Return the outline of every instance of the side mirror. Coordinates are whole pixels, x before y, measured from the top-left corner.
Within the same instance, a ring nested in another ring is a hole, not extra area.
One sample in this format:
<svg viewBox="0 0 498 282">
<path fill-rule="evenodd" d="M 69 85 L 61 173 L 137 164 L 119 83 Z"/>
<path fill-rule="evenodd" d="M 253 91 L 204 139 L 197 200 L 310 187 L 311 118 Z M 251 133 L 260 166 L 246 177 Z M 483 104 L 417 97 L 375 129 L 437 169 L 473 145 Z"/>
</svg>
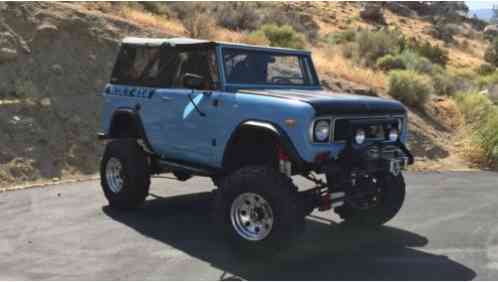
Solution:
<svg viewBox="0 0 498 282">
<path fill-rule="evenodd" d="M 186 88 L 193 89 L 201 89 L 204 81 L 204 77 L 202 76 L 190 73 L 186 73 L 183 77 L 182 82 L 183 80 L 183 84 Z"/>
</svg>

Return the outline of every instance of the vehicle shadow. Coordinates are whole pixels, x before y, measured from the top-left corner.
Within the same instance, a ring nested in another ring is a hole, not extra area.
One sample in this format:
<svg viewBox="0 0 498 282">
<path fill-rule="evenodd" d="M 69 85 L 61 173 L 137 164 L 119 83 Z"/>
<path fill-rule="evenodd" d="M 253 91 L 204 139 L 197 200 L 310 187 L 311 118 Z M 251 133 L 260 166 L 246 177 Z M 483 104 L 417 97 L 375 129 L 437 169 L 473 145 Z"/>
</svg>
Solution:
<svg viewBox="0 0 498 282">
<path fill-rule="evenodd" d="M 428 242 L 427 238 L 411 232 L 391 227 L 382 227 L 375 230 L 353 230 L 319 217 L 313 216 L 308 217 L 305 233 L 295 242 L 293 247 L 272 258 L 263 257 L 250 261 L 241 259 L 229 249 L 219 237 L 211 221 L 210 214 L 213 193 L 198 193 L 186 195 L 148 200 L 142 209 L 132 212 L 118 212 L 103 206 L 103 212 L 115 220 L 136 230 L 145 236 L 153 238 L 192 256 L 207 262 L 225 272 L 219 280 L 406 280 L 471 280 L 477 275 L 473 270 L 446 257 L 428 253 L 412 248 L 425 246 Z"/>
</svg>

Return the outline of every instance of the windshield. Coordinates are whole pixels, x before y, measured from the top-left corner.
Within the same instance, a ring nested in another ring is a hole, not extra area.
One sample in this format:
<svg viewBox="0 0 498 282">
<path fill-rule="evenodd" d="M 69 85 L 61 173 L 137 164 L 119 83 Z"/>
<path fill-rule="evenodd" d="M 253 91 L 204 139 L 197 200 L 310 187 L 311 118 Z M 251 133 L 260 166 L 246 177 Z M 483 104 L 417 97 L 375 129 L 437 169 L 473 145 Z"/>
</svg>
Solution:
<svg viewBox="0 0 498 282">
<path fill-rule="evenodd" d="M 308 86 L 316 86 L 317 84 L 314 73 L 308 56 L 273 52 L 223 48 L 223 56 L 226 81 L 230 84 L 245 84 L 268 85 Z"/>
</svg>

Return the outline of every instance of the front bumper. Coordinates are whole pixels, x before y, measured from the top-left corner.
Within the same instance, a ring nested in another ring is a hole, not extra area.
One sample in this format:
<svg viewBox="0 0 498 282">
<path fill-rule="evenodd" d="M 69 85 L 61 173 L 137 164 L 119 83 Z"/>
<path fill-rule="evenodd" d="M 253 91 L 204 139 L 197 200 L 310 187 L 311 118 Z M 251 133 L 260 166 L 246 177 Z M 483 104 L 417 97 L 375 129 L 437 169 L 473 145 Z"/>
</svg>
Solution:
<svg viewBox="0 0 498 282">
<path fill-rule="evenodd" d="M 367 145 L 353 146 L 350 142 L 335 159 L 328 159 L 314 164 L 314 170 L 319 173 L 348 175 L 355 174 L 372 174 L 384 172 L 389 172 L 397 176 L 403 170 L 414 163 L 414 157 L 402 142 L 397 141 L 390 143 L 372 143 Z"/>
<path fill-rule="evenodd" d="M 370 174 L 377 172 L 388 171 L 396 175 L 402 170 L 406 169 L 410 165 L 414 164 L 414 159 L 411 153 L 402 142 L 397 142 L 393 144 L 374 144 L 361 148 L 355 148 L 352 146 L 345 149 L 349 152 L 344 152 L 345 155 L 342 161 L 343 166 L 352 170 L 358 169 Z"/>
<path fill-rule="evenodd" d="M 401 170 L 414 163 L 414 159 L 411 153 L 400 139 L 396 141 L 389 141 L 382 138 L 375 140 L 368 140 L 363 144 L 357 144 L 354 138 L 356 130 L 362 129 L 366 131 L 373 126 L 377 126 L 382 123 L 384 128 L 389 128 L 395 120 L 389 119 L 379 120 L 362 119 L 364 120 L 350 120 L 343 124 L 345 137 L 345 146 L 332 162 L 339 165 L 340 169 L 344 172 L 364 172 L 370 174 L 383 171 L 388 171 L 394 174 L 398 174 Z"/>
</svg>

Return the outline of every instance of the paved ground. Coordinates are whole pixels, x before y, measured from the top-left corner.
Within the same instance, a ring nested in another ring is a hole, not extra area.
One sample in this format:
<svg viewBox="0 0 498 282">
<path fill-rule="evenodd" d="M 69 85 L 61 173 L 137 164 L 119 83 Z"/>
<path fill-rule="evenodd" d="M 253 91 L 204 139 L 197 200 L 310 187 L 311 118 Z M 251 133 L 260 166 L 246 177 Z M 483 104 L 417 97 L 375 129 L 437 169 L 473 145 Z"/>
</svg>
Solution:
<svg viewBox="0 0 498 282">
<path fill-rule="evenodd" d="M 57 280 L 83 279 L 88 280 L 128 279 L 175 280 L 373 280 L 441 280 L 498 279 L 498 174 L 483 172 L 453 172 L 449 173 L 420 173 L 407 175 L 408 191 L 406 204 L 397 218 L 378 231 L 352 232 L 333 222 L 338 220 L 332 213 L 319 213 L 308 218 L 306 232 L 293 248 L 271 260 L 263 257 L 257 262 L 246 262 L 233 255 L 215 235 L 209 216 L 212 185 L 208 179 L 196 178 L 183 183 L 165 179 L 154 179 L 150 198 L 144 208 L 136 212 L 116 213 L 109 209 L 96 181 L 62 185 L 46 188 L 0 193 L 0 280 L 26 280 L 30 279 Z M 307 185 L 302 181 L 296 181 L 302 185 Z"/>
</svg>

